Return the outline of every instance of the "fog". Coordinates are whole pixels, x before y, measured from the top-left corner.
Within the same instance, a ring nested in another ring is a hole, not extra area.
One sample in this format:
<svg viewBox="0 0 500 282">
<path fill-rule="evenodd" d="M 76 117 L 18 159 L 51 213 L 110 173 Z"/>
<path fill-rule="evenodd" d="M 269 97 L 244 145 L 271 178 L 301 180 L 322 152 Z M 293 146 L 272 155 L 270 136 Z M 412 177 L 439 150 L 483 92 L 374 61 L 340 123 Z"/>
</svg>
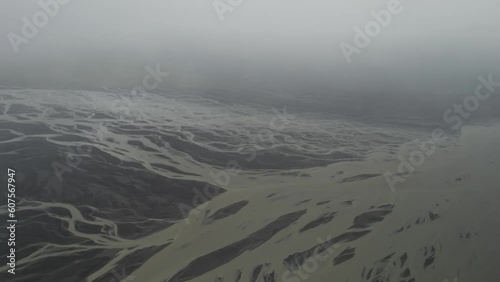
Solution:
<svg viewBox="0 0 500 282">
<path fill-rule="evenodd" d="M 170 77 L 162 83 L 162 88 L 207 88 L 216 87 L 259 88 L 298 95 L 334 95 L 340 93 L 351 93 L 355 95 L 397 95 L 404 96 L 463 95 L 473 92 L 479 75 L 500 77 L 500 33 L 499 0 L 463 1 L 421 1 L 400 0 L 400 13 L 392 15 L 390 20 L 360 53 L 352 54 L 349 64 L 340 46 L 343 41 L 354 46 L 355 26 L 363 29 L 373 18 L 370 12 L 388 9 L 388 1 L 338 1 L 316 0 L 312 1 L 284 0 L 279 1 L 243 0 L 224 12 L 222 21 L 212 1 L 108 0 L 66 1 L 28 43 L 17 44 L 19 51 L 16 55 L 9 33 L 22 36 L 23 16 L 33 22 L 33 15 L 42 10 L 37 1 L 11 1 L 1 0 L 0 8 L 0 85 L 42 88 L 83 88 L 93 86 L 132 87 L 137 85 L 146 73 L 144 67 L 160 65 L 162 71 L 169 71 Z"/>
</svg>

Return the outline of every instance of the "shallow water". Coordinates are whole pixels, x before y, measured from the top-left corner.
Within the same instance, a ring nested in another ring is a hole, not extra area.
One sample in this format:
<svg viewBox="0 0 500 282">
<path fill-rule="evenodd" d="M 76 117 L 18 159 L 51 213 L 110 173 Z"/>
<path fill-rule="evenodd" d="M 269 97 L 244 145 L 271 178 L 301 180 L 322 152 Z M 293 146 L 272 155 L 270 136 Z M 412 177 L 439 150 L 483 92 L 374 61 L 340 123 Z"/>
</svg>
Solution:
<svg viewBox="0 0 500 282">
<path fill-rule="evenodd" d="M 459 277 L 460 281 L 494 281 L 500 248 L 493 245 L 499 233 L 496 200 L 500 192 L 498 171 L 500 126 L 496 123 L 466 126 L 459 131 L 448 133 L 445 140 L 393 189 L 387 183 L 386 172 L 397 172 L 401 157 L 406 158 L 418 148 L 411 141 L 428 139 L 433 128 L 440 126 L 427 121 L 399 120 L 397 124 L 387 124 L 382 117 L 365 122 L 307 109 L 296 112 L 285 104 L 263 103 L 250 105 L 224 102 L 202 93 L 182 93 L 164 92 L 137 97 L 122 89 L 105 89 L 101 91 L 6 89 L 0 91 L 0 154 L 3 166 L 16 169 L 18 184 L 18 240 L 22 246 L 18 249 L 17 274 L 13 281 L 243 281 L 443 281 Z"/>
</svg>

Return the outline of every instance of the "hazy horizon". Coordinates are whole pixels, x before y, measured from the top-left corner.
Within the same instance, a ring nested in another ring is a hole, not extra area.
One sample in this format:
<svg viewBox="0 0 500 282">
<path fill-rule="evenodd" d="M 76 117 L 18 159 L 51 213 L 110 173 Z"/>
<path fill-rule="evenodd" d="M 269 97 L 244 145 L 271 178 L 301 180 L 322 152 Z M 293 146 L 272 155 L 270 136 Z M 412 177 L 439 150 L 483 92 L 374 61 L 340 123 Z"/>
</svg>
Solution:
<svg viewBox="0 0 500 282">
<path fill-rule="evenodd" d="M 339 46 L 343 41 L 352 45 L 356 26 L 363 28 L 373 17 L 370 12 L 385 9 L 390 1 L 357 2 L 347 1 L 278 1 L 270 3 L 263 1 L 243 1 L 220 20 L 212 2 L 160 1 L 130 1 L 94 1 L 68 1 L 28 43 L 19 45 L 19 54 L 15 53 L 8 35 L 12 32 L 22 36 L 23 16 L 31 21 L 34 14 L 41 9 L 37 1 L 1 1 L 0 39 L 0 85 L 51 88 L 76 88 L 100 86 L 119 87 L 133 87 L 144 77 L 144 67 L 161 65 L 161 69 L 170 73 L 169 79 L 161 84 L 163 88 L 246 87 L 280 89 L 286 94 L 288 89 L 313 87 L 326 89 L 328 93 L 350 91 L 372 96 L 382 92 L 394 95 L 441 95 L 471 93 L 479 75 L 496 72 L 500 79 L 499 56 L 494 56 L 500 45 L 500 36 L 494 26 L 500 27 L 500 19 L 494 15 L 500 6 L 498 1 L 482 0 L 478 2 L 460 1 L 433 2 L 400 0 L 401 9 L 361 53 L 352 55 L 352 63 L 348 64 Z"/>
<path fill-rule="evenodd" d="M 200 1 L 178 0 L 0 0 L 0 137 L 1 181 L 0 226 L 0 276 L 11 282 L 323 282 L 327 281 L 374 282 L 498 282 L 500 275 L 499 212 L 500 108 L 500 1 L 360 0 L 218 0 Z"/>
</svg>

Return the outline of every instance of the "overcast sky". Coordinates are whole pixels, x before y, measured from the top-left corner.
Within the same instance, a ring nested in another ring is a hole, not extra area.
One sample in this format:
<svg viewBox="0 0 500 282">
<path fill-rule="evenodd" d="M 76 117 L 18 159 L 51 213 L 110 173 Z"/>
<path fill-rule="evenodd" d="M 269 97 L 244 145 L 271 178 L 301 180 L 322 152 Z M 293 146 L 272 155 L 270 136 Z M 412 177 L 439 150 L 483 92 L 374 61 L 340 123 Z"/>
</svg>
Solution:
<svg viewBox="0 0 500 282">
<path fill-rule="evenodd" d="M 222 22 L 211 0 L 71 0 L 66 4 L 60 4 L 59 11 L 26 43 L 18 44 L 19 54 L 15 53 L 9 35 L 13 33 L 23 37 L 23 16 L 33 23 L 33 16 L 42 9 L 36 0 L 0 0 L 0 85 L 16 85 L 32 87 L 79 87 L 101 85 L 132 87 L 145 75 L 145 66 L 161 64 L 162 70 L 172 73 L 164 87 L 197 87 L 218 86 L 292 88 L 296 86 L 307 87 L 312 86 L 356 92 L 389 92 L 420 93 L 436 95 L 467 91 L 472 91 L 478 75 L 497 71 L 500 78 L 500 16 L 500 0 L 447 0 L 441 1 L 419 0 L 400 0 L 402 12 L 393 15 L 390 23 L 358 54 L 351 55 L 352 63 L 348 63 L 340 47 L 342 41 L 354 46 L 355 26 L 362 28 L 374 18 L 369 12 L 387 9 L 389 0 L 245 0 L 225 13 Z"/>
</svg>

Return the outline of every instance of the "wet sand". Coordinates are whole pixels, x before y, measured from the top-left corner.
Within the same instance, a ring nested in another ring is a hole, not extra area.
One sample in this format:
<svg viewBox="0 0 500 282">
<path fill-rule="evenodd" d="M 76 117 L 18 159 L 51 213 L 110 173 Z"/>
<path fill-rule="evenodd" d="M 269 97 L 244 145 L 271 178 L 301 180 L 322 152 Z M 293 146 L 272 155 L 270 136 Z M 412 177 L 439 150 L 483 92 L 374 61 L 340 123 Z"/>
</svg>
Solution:
<svg viewBox="0 0 500 282">
<path fill-rule="evenodd" d="M 119 114 L 110 112 L 109 106 L 116 97 L 109 93 L 82 91 L 70 97 L 63 91 L 36 91 L 38 99 L 33 99 L 33 90 L 0 90 L 2 115 L 0 123 L 0 154 L 3 163 L 19 172 L 18 240 L 24 246 L 18 250 L 18 274 L 13 281 L 159 281 L 252 281 L 265 282 L 332 281 L 454 281 L 497 281 L 500 274 L 495 264 L 500 258 L 500 247 L 497 242 L 500 229 L 497 200 L 499 196 L 500 123 L 466 126 L 444 143 L 392 192 L 384 176 L 386 171 L 398 171 L 398 155 L 407 156 L 409 148 L 401 145 L 417 138 L 423 140 L 430 134 L 427 129 L 389 127 L 337 119 L 318 119 L 298 114 L 283 127 L 273 128 L 269 123 L 275 116 L 270 109 L 219 104 L 205 97 L 184 100 L 165 96 L 153 96 L 139 103 L 148 111 Z M 60 178 L 53 168 L 54 163 L 64 166 L 66 170 Z M 273 138 L 262 138 L 269 130 Z"/>
</svg>

